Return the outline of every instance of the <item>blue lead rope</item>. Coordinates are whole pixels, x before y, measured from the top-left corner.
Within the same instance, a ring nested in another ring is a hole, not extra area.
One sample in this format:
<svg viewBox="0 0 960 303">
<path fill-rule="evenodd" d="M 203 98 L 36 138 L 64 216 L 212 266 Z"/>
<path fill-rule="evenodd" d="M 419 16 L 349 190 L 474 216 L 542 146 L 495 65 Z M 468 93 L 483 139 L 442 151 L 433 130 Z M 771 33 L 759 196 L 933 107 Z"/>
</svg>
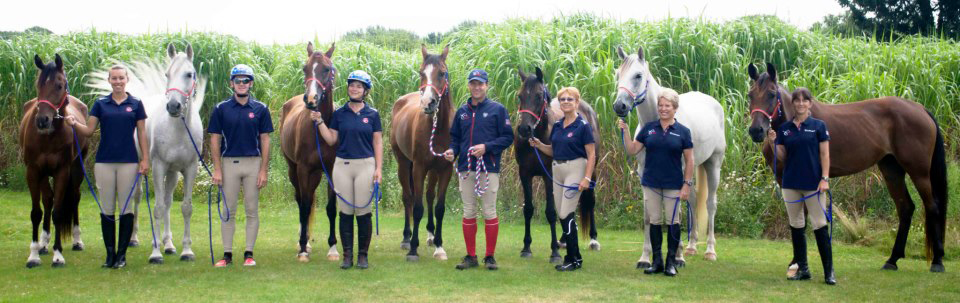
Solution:
<svg viewBox="0 0 960 303">
<path fill-rule="evenodd" d="M 212 192 L 213 188 L 212 186 L 207 189 L 208 197 L 208 238 L 210 246 L 210 253 L 211 265 L 215 265 L 215 261 L 213 249 L 212 236 Z M 212 174 L 208 167 L 204 161 L 201 153 L 185 121 L 185 117 L 180 117 L 183 124 L 198 157 L 198 161 L 212 180 Z M 217 185 L 218 189 L 217 199 L 218 213 L 221 222 L 228 222 L 230 219 L 230 211 L 228 206 L 224 202 L 224 208 L 227 209 L 227 214 L 225 219 L 223 213 L 220 207 L 221 201 L 221 197 L 225 197 L 223 190 L 221 185 Z"/>
<path fill-rule="evenodd" d="M 818 206 L 824 214 L 830 226 L 829 238 L 832 244 L 832 237 L 834 229 L 833 210 L 833 203 L 832 192 L 829 190 L 826 192 L 828 196 L 829 202 L 827 209 L 824 209 L 819 196 L 822 192 L 818 190 L 818 191 L 812 194 L 793 201 L 788 201 L 784 198 L 782 196 L 779 191 L 777 193 L 783 201 L 789 204 L 801 203 L 814 196 L 817 196 L 818 202 Z M 777 151 L 776 144 L 773 144 L 772 151 L 773 149 L 773 156 L 772 165 L 774 177 L 774 183 L 776 187 L 777 157 Z"/>
<path fill-rule="evenodd" d="M 579 184 L 565 185 L 555 180 L 551 174 L 546 168 L 543 162 L 538 149 L 535 147 L 533 147 L 533 151 L 534 150 L 541 167 L 547 176 L 551 181 L 564 189 L 564 197 L 568 199 L 572 199 L 579 191 Z M 590 189 L 592 189 L 596 186 L 595 181 L 590 181 Z"/>
<path fill-rule="evenodd" d="M 379 235 L 379 216 L 378 205 L 382 197 L 382 193 L 380 189 L 380 183 L 375 181 L 373 185 L 373 193 L 367 203 L 362 206 L 357 206 L 343 197 L 335 189 L 331 177 L 326 168 L 323 160 L 319 135 L 318 124 L 314 123 L 314 132 L 318 155 L 320 159 L 321 167 L 331 191 L 333 191 L 340 200 L 349 206 L 355 208 L 367 208 L 370 204 L 375 202 L 376 215 L 376 225 L 377 235 Z"/>
</svg>

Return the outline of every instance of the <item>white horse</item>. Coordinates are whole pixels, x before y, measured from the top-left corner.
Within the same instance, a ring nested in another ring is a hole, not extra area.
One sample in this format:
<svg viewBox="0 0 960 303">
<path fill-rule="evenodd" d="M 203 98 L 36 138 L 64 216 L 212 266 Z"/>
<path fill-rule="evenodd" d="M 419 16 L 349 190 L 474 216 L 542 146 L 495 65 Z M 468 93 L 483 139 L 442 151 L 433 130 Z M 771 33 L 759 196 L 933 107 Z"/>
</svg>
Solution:
<svg viewBox="0 0 960 303">
<path fill-rule="evenodd" d="M 708 216 L 706 260 L 716 260 L 714 222 L 716 211 L 716 193 L 720 178 L 720 172 L 726 147 L 723 108 L 715 98 L 699 92 L 694 91 L 681 94 L 676 119 L 691 130 L 694 147 L 694 162 L 699 168 L 697 176 L 697 188 L 690 193 L 689 201 L 700 201 L 704 198 Z M 621 117 L 626 117 L 634 106 L 640 122 L 634 133 L 634 138 L 645 123 L 658 120 L 657 103 L 661 87 L 651 74 L 641 46 L 636 54 L 626 55 L 619 46 L 616 51 L 623 62 L 616 72 L 618 87 L 614 110 Z M 643 252 L 637 264 L 638 268 L 644 268 L 650 265 L 651 248 L 649 230 L 649 222 L 644 219 L 644 232 L 645 238 Z M 695 255 L 698 236 L 696 224 L 698 220 L 691 220 L 690 239 L 685 255 Z M 637 155 L 638 172 L 642 172 L 644 164 L 644 151 Z M 678 254 L 676 260 L 683 264 L 683 254 Z M 683 245 L 682 240 L 677 249 L 681 249 Z M 705 189 L 707 193 L 705 198 L 702 194 Z"/>
<path fill-rule="evenodd" d="M 150 152 L 155 198 L 154 223 L 164 250 L 161 255 L 161 243 L 154 243 L 154 248 L 148 260 L 153 264 L 163 264 L 163 254 L 176 254 L 176 248 L 173 244 L 170 220 L 170 210 L 173 200 L 173 195 L 178 182 L 178 173 L 183 176 L 183 198 L 181 209 L 184 221 L 183 248 L 179 259 L 183 261 L 195 261 L 195 255 L 191 248 L 190 221 L 192 214 L 192 194 L 199 163 L 197 151 L 194 146 L 202 152 L 203 130 L 199 113 L 204 98 L 206 79 L 199 76 L 192 62 L 194 53 L 191 45 L 187 45 L 186 52 L 177 52 L 172 43 L 167 46 L 168 61 L 165 68 L 157 61 L 136 62 L 128 66 L 129 72 L 127 92 L 142 99 L 147 115 L 147 137 L 150 142 Z M 90 74 L 92 80 L 89 86 L 105 92 L 110 91 L 106 70 Z"/>
</svg>

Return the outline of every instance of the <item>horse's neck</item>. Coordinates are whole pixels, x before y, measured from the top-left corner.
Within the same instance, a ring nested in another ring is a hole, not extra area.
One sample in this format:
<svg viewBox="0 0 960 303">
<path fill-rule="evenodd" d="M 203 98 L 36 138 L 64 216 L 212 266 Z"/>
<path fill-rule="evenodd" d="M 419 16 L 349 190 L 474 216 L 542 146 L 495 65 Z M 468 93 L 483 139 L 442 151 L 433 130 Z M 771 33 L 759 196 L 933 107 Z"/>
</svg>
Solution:
<svg viewBox="0 0 960 303">
<path fill-rule="evenodd" d="M 332 89 L 329 93 L 325 93 L 323 99 L 318 106 L 319 106 L 319 111 L 324 120 L 330 120 L 334 111 L 334 104 L 332 98 L 333 92 Z"/>
<path fill-rule="evenodd" d="M 453 107 L 451 99 L 449 93 L 445 93 L 441 98 L 440 103 L 438 107 L 437 114 L 437 120 L 445 123 L 438 123 L 437 127 L 438 131 L 441 131 L 441 134 L 448 134 L 451 126 L 450 119 L 453 114 Z"/>
</svg>

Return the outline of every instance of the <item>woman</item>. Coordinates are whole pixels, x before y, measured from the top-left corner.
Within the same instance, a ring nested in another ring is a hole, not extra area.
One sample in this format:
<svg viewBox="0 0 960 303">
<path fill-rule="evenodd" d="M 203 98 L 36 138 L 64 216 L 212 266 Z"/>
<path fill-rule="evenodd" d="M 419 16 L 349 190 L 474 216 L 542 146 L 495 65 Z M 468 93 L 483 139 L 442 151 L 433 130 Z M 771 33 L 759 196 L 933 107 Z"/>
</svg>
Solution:
<svg viewBox="0 0 960 303">
<path fill-rule="evenodd" d="M 589 189 L 592 180 L 588 177 L 592 175 L 595 165 L 595 139 L 593 135 L 591 126 L 577 113 L 581 100 L 579 90 L 573 87 L 564 87 L 558 93 L 558 99 L 560 108 L 564 115 L 563 119 L 555 123 L 552 127 L 550 138 L 552 145 L 546 145 L 535 137 L 529 139 L 529 144 L 554 159 L 552 169 L 554 182 L 553 189 L 555 207 L 561 220 L 562 231 L 567 238 L 567 253 L 562 264 L 555 267 L 559 271 L 573 271 L 582 267 L 582 258 L 579 250 L 575 212 L 582 191 Z"/>
<path fill-rule="evenodd" d="M 358 70 L 353 72 L 347 77 L 349 101 L 333 113 L 328 127 L 324 122 L 319 112 L 312 112 L 311 117 L 316 122 L 319 133 L 327 144 L 334 145 L 339 143 L 335 158 L 333 181 L 334 187 L 341 197 L 337 205 L 340 215 L 340 235 L 343 246 L 344 259 L 340 267 L 347 270 L 353 266 L 353 221 L 355 216 L 357 221 L 359 251 L 356 265 L 360 269 L 368 268 L 368 251 L 372 235 L 371 211 L 374 203 L 371 198 L 374 193 L 374 184 L 381 182 L 383 152 L 381 120 L 378 111 L 364 102 L 372 86 L 372 80 L 366 72 Z"/>
<path fill-rule="evenodd" d="M 130 241 L 134 223 L 133 207 L 128 207 L 130 203 L 128 199 L 135 188 L 134 182 L 137 178 L 137 174 L 145 174 L 149 168 L 149 150 L 145 125 L 146 114 L 141 100 L 127 93 L 124 88 L 128 81 L 127 69 L 121 65 L 115 65 L 110 68 L 108 80 L 112 87 L 112 93 L 98 99 L 93 105 L 86 125 L 71 115 L 66 118 L 67 124 L 73 127 L 79 135 L 90 137 L 102 122 L 101 137 L 97 152 L 94 173 L 102 207 L 101 220 L 101 228 L 106 249 L 106 259 L 103 268 L 125 268 L 125 255 Z M 119 223 L 119 242 L 116 246 L 115 224 L 116 218 L 114 214 L 118 206 L 121 212 Z M 138 153 L 134 135 L 137 136 L 140 152 L 138 160 Z"/>
<path fill-rule="evenodd" d="M 645 218 L 650 224 L 650 236 L 653 255 L 652 266 L 644 270 L 645 274 L 663 273 L 667 276 L 675 276 L 677 272 L 675 261 L 680 238 L 679 210 L 677 209 L 681 200 L 687 200 L 692 185 L 693 163 L 693 146 L 690 130 L 674 119 L 679 105 L 679 97 L 676 91 L 665 87 L 660 93 L 657 106 L 659 119 L 648 123 L 643 127 L 635 139 L 629 138 L 626 124 L 622 119 L 617 123 L 624 135 L 625 147 L 629 155 L 634 155 L 646 148 L 645 162 L 642 179 Z M 667 224 L 668 246 L 665 266 L 661 256 L 662 230 L 665 223 Z M 665 211 L 669 220 L 665 219 L 663 215 Z"/>
<path fill-rule="evenodd" d="M 824 122 L 811 117 L 810 109 L 814 100 L 808 88 L 799 87 L 792 94 L 794 114 L 790 122 L 782 124 L 777 131 L 768 130 L 768 138 L 775 142 L 777 161 L 785 162 L 782 179 L 782 193 L 785 200 L 792 238 L 794 258 L 798 270 L 787 280 L 809 280 L 811 276 L 808 267 L 806 249 L 804 207 L 806 208 L 814 233 L 823 264 L 825 283 L 832 285 L 836 284 L 833 270 L 831 241 L 825 212 L 827 200 L 824 195 L 829 188 L 829 133 Z"/>
</svg>

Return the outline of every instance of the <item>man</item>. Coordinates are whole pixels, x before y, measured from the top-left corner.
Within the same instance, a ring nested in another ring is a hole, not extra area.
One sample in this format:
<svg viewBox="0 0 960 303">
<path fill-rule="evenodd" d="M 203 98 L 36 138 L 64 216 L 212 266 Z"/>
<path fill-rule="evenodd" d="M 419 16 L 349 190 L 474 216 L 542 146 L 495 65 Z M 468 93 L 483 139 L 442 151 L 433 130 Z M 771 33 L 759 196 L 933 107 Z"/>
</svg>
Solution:
<svg viewBox="0 0 960 303">
<path fill-rule="evenodd" d="M 241 63 L 231 70 L 230 85 L 234 92 L 233 96 L 217 105 L 211 115 L 207 132 L 211 134 L 210 143 L 214 165 L 213 182 L 222 186 L 228 213 L 227 219 L 221 225 L 221 233 L 224 249 L 224 257 L 214 265 L 222 268 L 232 263 L 232 248 L 239 194 L 242 189 L 244 196 L 244 203 L 246 218 L 246 249 L 244 253 L 244 266 L 256 266 L 253 256 L 253 250 L 259 228 L 258 209 L 258 191 L 266 185 L 269 159 L 270 133 L 274 131 L 268 106 L 249 95 L 255 78 L 252 69 Z"/>
<path fill-rule="evenodd" d="M 452 139 L 450 148 L 444 152 L 444 156 L 449 162 L 458 156 L 457 171 L 462 174 L 460 181 L 460 188 L 464 211 L 462 224 L 467 253 L 462 262 L 455 268 L 462 270 L 479 266 L 475 250 L 477 223 L 477 203 L 480 199 L 485 221 L 486 255 L 483 261 L 487 269 L 494 270 L 498 268 L 494 256 L 499 226 L 496 210 L 496 199 L 499 182 L 500 163 L 502 151 L 509 147 L 513 142 L 514 136 L 510 124 L 510 118 L 507 111 L 503 105 L 487 98 L 488 82 L 488 75 L 484 70 L 476 69 L 468 74 L 469 87 L 471 96 L 467 103 L 457 110 L 451 130 Z"/>
</svg>

